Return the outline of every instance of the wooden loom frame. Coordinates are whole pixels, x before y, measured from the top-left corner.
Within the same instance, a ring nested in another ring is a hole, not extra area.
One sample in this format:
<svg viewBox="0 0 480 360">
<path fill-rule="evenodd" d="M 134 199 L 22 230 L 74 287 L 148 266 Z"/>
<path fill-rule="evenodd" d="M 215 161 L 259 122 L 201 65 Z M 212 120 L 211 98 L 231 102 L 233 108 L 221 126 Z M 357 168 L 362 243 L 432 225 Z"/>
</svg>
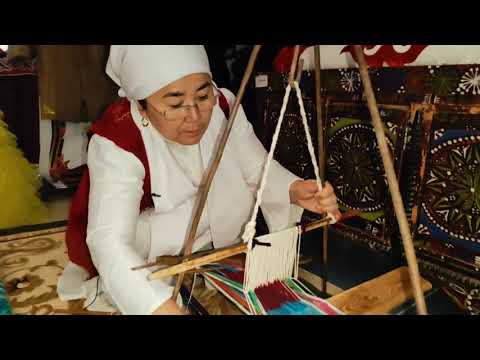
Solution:
<svg viewBox="0 0 480 360">
<path fill-rule="evenodd" d="M 399 225 L 408 266 L 399 268 L 377 278 L 366 282 L 326 300 L 347 314 L 380 314 L 385 313 L 400 305 L 413 295 L 417 308 L 417 314 L 426 315 L 427 311 L 423 292 L 431 289 L 432 285 L 420 277 L 418 265 L 405 211 L 393 165 L 369 75 L 362 46 L 354 45 L 355 53 L 357 57 L 362 81 L 388 182 L 389 188 Z M 199 267 L 246 252 L 247 244 L 241 244 L 226 248 L 191 255 L 196 233 L 212 181 L 222 156 L 248 82 L 251 76 L 261 45 L 256 45 L 253 49 L 237 96 L 226 127 L 219 144 L 218 150 L 210 168 L 200 186 L 199 196 L 196 204 L 195 213 L 181 257 L 160 257 L 153 263 L 137 267 L 132 270 L 158 265 L 170 261 L 172 266 L 153 272 L 148 279 L 158 279 L 168 276 L 179 275 L 171 299 L 176 299 L 179 293 L 186 272 L 190 272 Z M 319 45 L 315 45 L 317 123 L 319 140 L 319 157 L 323 152 L 324 141 L 321 108 L 320 69 L 320 56 Z M 296 45 L 289 75 L 289 84 L 294 82 L 299 55 L 299 45 Z M 321 220 L 303 227 L 301 231 L 307 231 L 322 227 L 328 226 L 330 220 L 323 218 Z M 323 254 L 324 270 L 327 263 L 327 256 L 328 232 L 324 231 L 323 239 L 324 249 Z M 324 178 L 325 168 L 324 159 L 320 158 L 320 164 L 321 178 Z M 326 272 L 324 272 L 322 288 L 326 290 Z M 297 74 L 298 79 L 301 75 L 301 64 Z"/>
</svg>

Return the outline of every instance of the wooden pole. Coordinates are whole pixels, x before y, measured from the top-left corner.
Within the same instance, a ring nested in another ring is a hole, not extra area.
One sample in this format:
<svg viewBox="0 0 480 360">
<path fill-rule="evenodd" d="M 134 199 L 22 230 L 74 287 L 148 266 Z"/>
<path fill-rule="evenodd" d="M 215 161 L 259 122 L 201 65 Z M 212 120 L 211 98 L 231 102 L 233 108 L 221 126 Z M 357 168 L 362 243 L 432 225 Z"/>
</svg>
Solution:
<svg viewBox="0 0 480 360">
<path fill-rule="evenodd" d="M 378 144 L 386 174 L 396 216 L 398 221 L 409 270 L 415 300 L 417 307 L 417 313 L 420 315 L 427 315 L 427 310 L 425 300 L 422 290 L 418 264 L 407 218 L 404 207 L 393 163 L 387 143 L 382 123 L 368 71 L 368 67 L 364 55 L 362 46 L 356 44 L 354 47 L 360 71 L 362 81 Z"/>
<path fill-rule="evenodd" d="M 315 45 L 314 49 L 315 71 L 316 106 L 317 116 L 317 128 L 319 168 L 320 178 L 322 181 L 322 185 L 324 185 L 323 179 L 325 179 L 325 169 L 326 161 L 325 146 L 324 125 L 322 113 L 321 81 L 321 68 L 320 45 Z M 322 263 L 322 292 L 326 294 L 327 293 L 328 271 L 328 230 L 326 227 L 323 231 L 323 240 Z"/>
<path fill-rule="evenodd" d="M 184 249 L 183 255 L 190 255 L 194 244 L 197 230 L 200 220 L 207 198 L 210 187 L 221 159 L 229 136 L 232 128 L 245 91 L 247 85 L 251 76 L 259 52 L 261 48 L 261 45 L 255 45 L 251 53 L 250 58 L 233 107 L 226 127 L 220 142 L 214 159 L 208 173 L 200 186 L 200 190 L 196 209 Z M 181 273 L 178 278 L 172 295 L 172 299 L 176 300 L 185 275 Z"/>
<path fill-rule="evenodd" d="M 300 59 L 298 63 L 296 79 L 296 81 L 299 85 L 300 84 L 302 75 L 303 73 L 304 60 L 302 59 Z"/>
<path fill-rule="evenodd" d="M 178 264 L 164 268 L 154 273 L 150 274 L 149 280 L 153 280 L 176 275 L 177 274 L 182 274 L 192 269 L 219 261 L 245 252 L 248 250 L 248 244 L 242 242 L 241 244 L 236 246 L 227 248 L 221 249 L 210 254 L 196 259 L 184 261 Z"/>
<path fill-rule="evenodd" d="M 289 84 L 291 85 L 295 79 L 296 70 L 299 56 L 300 45 L 296 45 L 294 49 L 294 54 L 293 59 L 291 65 L 289 77 Z"/>
</svg>

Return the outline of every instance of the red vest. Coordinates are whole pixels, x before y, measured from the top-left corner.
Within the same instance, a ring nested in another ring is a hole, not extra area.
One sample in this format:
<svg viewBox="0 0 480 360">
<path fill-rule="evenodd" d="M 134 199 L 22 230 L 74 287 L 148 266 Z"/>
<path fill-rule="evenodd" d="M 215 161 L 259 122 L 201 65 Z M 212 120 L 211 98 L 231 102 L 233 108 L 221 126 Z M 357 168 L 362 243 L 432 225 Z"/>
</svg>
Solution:
<svg viewBox="0 0 480 360">
<path fill-rule="evenodd" d="M 121 99 L 110 106 L 105 112 L 99 120 L 95 122 L 91 129 L 91 135 L 96 134 L 110 140 L 122 149 L 131 153 L 139 159 L 145 168 L 145 176 L 143 184 L 143 196 L 140 203 L 140 211 L 154 207 L 151 192 L 150 169 L 144 144 L 141 134 L 131 115 L 130 108 L 130 102 L 125 99 Z M 66 242 L 69 260 L 87 270 L 91 278 L 99 274 L 92 261 L 89 249 L 86 242 L 88 218 L 88 206 L 90 185 L 90 181 L 88 168 L 86 168 L 78 188 L 72 200 L 69 214 L 68 225 L 66 233 Z M 219 103 L 228 120 L 229 116 L 229 105 L 224 95 L 220 92 Z"/>
</svg>

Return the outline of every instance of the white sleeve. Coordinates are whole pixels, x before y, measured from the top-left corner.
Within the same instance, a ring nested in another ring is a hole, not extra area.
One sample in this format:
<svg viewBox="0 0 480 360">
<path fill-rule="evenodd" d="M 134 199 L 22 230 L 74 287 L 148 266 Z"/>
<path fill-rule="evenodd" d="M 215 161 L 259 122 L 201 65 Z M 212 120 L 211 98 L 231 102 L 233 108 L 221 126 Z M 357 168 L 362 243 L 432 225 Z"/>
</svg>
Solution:
<svg viewBox="0 0 480 360">
<path fill-rule="evenodd" d="M 131 268 L 145 263 L 145 259 L 135 252 L 132 244 L 134 240 L 139 213 L 139 206 L 143 193 L 143 180 L 146 173 L 141 162 L 132 154 L 119 148 L 112 142 L 95 134 L 89 143 L 88 156 L 88 164 L 90 176 L 90 185 L 89 208 L 87 235 L 87 243 L 92 256 L 92 260 L 100 275 L 107 292 L 123 314 L 135 314 L 140 315 L 151 314 L 172 295 L 173 288 L 161 281 L 149 281 L 147 277 L 151 273 L 147 270 L 132 271 Z"/>
<path fill-rule="evenodd" d="M 290 197 L 289 193 L 290 185 L 295 181 L 301 179 L 280 165 L 277 161 L 273 160 L 271 163 L 267 180 L 267 185 L 263 194 L 261 206 L 263 214 L 271 232 L 279 231 L 284 229 L 299 221 L 303 211 L 298 211 L 299 208 L 290 204 Z M 245 179 L 252 191 L 256 192 L 261 179 L 265 162 L 268 154 L 262 144 L 254 133 L 252 125 L 247 119 L 242 107 L 240 106 L 231 134 L 231 138 L 238 152 L 242 170 Z M 222 89 L 230 104 L 233 104 L 235 97 L 229 90 Z"/>
</svg>

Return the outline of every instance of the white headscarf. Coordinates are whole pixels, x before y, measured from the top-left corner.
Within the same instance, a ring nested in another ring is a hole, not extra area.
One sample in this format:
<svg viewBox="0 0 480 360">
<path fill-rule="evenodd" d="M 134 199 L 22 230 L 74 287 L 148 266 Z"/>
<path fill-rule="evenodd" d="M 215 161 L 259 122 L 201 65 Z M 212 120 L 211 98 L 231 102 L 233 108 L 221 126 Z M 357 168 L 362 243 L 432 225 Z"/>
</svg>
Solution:
<svg viewBox="0 0 480 360">
<path fill-rule="evenodd" d="M 185 76 L 196 73 L 204 73 L 211 74 L 208 58 L 205 50 L 202 45 L 112 45 L 110 51 L 109 59 L 106 68 L 106 72 L 115 83 L 120 86 L 119 96 L 128 98 L 132 100 L 141 100 L 150 96 L 167 85 Z"/>
</svg>

